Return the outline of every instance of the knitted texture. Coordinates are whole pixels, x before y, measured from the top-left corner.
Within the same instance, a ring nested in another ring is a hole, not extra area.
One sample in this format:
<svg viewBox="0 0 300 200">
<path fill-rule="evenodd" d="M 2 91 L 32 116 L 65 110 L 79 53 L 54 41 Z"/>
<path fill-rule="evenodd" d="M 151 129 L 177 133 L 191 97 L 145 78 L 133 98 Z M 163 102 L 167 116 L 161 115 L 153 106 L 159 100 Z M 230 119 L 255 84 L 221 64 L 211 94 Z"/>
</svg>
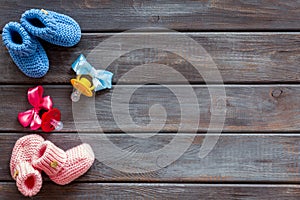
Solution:
<svg viewBox="0 0 300 200">
<path fill-rule="evenodd" d="M 42 186 L 42 179 L 41 172 L 33 168 L 31 164 L 27 162 L 21 162 L 20 164 L 16 166 L 16 171 L 17 169 L 18 174 L 16 178 L 16 184 L 19 191 L 25 196 L 33 196 L 37 194 L 40 190 Z"/>
<path fill-rule="evenodd" d="M 29 34 L 19 23 L 15 22 L 10 22 L 4 26 L 2 35 L 2 39 L 4 44 L 7 48 L 10 55 L 12 59 L 21 71 L 26 75 L 33 78 L 40 78 L 44 76 L 47 72 L 49 68 L 49 61 L 45 51 L 39 41 L 34 37 Z"/>
<path fill-rule="evenodd" d="M 33 154 L 33 165 L 37 168 L 43 170 L 48 176 L 52 176 L 57 174 L 60 170 L 61 171 L 65 164 L 67 159 L 67 155 L 64 150 L 61 149 L 56 146 L 51 142 L 49 141 L 44 141 L 38 149 L 38 153 Z"/>
<path fill-rule="evenodd" d="M 82 144 L 78 146 L 68 150 L 66 152 L 59 148 L 49 141 L 44 141 L 40 146 L 37 151 L 33 154 L 32 163 L 35 168 L 42 170 L 48 175 L 51 180 L 60 185 L 68 184 L 88 171 L 88 170 L 92 165 L 95 159 L 93 151 L 89 144 Z"/>
<path fill-rule="evenodd" d="M 35 9 L 31 9 L 23 13 L 20 21 L 22 25 L 29 33 L 42 39 L 48 42 L 56 45 L 68 47 L 73 46 L 78 43 L 81 37 L 81 32 L 80 27 L 76 21 L 70 17 L 62 14 L 57 13 L 52 11 Z"/>
<path fill-rule="evenodd" d="M 30 164 L 32 161 L 32 155 L 36 152 L 38 148 L 44 141 L 42 137 L 38 135 L 29 135 L 22 137 L 16 142 L 12 152 L 10 163 L 10 168 L 11 176 L 16 180 L 16 184 L 19 190 L 23 195 L 28 196 L 32 196 L 38 193 L 42 186 L 42 179 L 40 171 L 36 169 Z"/>
</svg>

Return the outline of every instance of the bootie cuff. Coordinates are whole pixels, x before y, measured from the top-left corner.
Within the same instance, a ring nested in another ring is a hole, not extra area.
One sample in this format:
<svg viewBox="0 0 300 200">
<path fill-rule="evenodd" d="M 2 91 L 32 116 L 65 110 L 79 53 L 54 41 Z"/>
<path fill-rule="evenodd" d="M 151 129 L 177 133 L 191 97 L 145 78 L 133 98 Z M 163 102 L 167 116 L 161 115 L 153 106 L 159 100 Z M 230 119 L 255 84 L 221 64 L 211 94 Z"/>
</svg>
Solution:
<svg viewBox="0 0 300 200">
<path fill-rule="evenodd" d="M 65 151 L 64 151 L 56 146 L 51 142 L 49 141 L 44 141 L 33 156 L 32 159 L 32 165 L 36 168 L 44 171 L 48 176 L 52 176 L 57 174 L 64 166 L 67 159 L 67 155 L 66 155 Z"/>
<path fill-rule="evenodd" d="M 28 162 L 22 162 L 17 165 L 16 166 L 15 171 L 13 177 L 16 181 L 16 184 L 19 191 L 25 196 L 33 196 L 37 194 L 40 190 L 42 186 L 42 177 L 40 171 L 37 170 L 33 168 L 33 166 Z"/>
<path fill-rule="evenodd" d="M 11 22 L 7 24 L 6 24 L 4 28 L 3 27 L 2 39 L 4 44 L 9 50 L 13 52 L 17 55 L 22 57 L 26 57 L 30 56 L 36 52 L 37 47 L 37 43 L 32 38 L 32 37 L 19 23 L 15 22 Z"/>
</svg>

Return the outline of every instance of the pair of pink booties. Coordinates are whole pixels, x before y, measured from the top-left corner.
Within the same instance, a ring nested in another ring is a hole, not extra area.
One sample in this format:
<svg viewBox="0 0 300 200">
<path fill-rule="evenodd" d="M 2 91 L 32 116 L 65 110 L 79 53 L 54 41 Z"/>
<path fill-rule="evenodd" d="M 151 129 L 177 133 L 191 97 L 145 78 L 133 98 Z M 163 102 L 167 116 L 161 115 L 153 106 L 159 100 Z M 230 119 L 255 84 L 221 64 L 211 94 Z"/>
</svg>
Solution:
<svg viewBox="0 0 300 200">
<path fill-rule="evenodd" d="M 42 186 L 42 178 L 41 171 L 44 171 L 48 175 L 51 180 L 57 184 L 62 185 L 68 184 L 85 173 L 92 165 L 95 159 L 93 151 L 89 144 L 85 144 L 85 143 L 65 151 L 59 148 L 49 141 L 45 140 L 39 135 L 34 134 L 32 135 L 28 135 L 21 138 L 17 141 L 13 149 L 10 165 L 11 176 L 15 179 L 19 191 L 25 196 L 34 196 L 39 192 Z"/>
</svg>

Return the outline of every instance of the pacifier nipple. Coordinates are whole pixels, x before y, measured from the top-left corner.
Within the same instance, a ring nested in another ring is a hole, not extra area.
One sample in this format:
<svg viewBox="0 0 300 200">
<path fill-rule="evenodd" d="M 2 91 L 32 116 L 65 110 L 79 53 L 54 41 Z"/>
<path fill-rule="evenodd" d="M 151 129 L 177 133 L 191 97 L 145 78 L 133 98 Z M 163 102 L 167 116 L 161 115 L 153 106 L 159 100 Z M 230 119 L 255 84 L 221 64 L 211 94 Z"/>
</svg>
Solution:
<svg viewBox="0 0 300 200">
<path fill-rule="evenodd" d="M 78 102 L 80 99 L 81 92 L 76 89 L 74 89 L 73 93 L 71 95 L 71 100 L 74 102 Z"/>
<path fill-rule="evenodd" d="M 55 129 L 55 131 L 59 131 L 63 129 L 63 123 L 60 121 L 54 120 L 56 119 L 51 119 L 50 123 Z"/>
</svg>

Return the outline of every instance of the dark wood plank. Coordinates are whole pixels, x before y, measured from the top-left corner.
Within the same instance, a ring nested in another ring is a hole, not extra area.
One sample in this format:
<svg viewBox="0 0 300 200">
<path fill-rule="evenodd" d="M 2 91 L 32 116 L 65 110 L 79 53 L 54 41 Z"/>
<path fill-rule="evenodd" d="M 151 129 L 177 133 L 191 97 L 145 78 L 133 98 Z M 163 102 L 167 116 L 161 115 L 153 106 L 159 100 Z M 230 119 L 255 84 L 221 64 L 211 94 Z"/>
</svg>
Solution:
<svg viewBox="0 0 300 200">
<path fill-rule="evenodd" d="M 208 53 L 212 58 L 217 66 L 223 79 L 224 83 L 269 83 L 280 82 L 289 83 L 299 82 L 300 78 L 299 73 L 300 58 L 299 60 L 300 44 L 300 35 L 297 33 L 293 34 L 289 33 L 196 33 L 187 35 L 199 43 Z M 191 83 L 204 83 L 203 78 L 195 68 L 184 59 L 170 52 L 158 51 L 152 51 L 148 49 L 136 50 L 119 58 L 116 58 L 115 48 L 109 54 L 114 62 L 109 66 L 102 66 L 101 59 L 89 60 L 97 69 L 106 68 L 114 73 L 114 77 L 113 82 L 119 84 L 124 83 L 129 84 L 145 82 L 166 83 L 184 83 L 182 79 L 174 79 L 174 77 L 170 72 L 165 70 L 164 73 L 153 74 L 153 70 L 149 71 L 145 70 L 142 74 L 137 74 L 135 78 L 126 78 L 125 73 L 140 65 L 147 63 L 157 63 L 166 65 L 176 70 L 181 74 Z M 47 75 L 41 79 L 31 79 L 23 75 L 17 68 L 12 61 L 6 49 L 3 46 L 0 52 L 0 83 L 5 84 L 38 84 L 57 83 L 67 84 L 71 78 L 75 77 L 74 73 L 71 69 L 72 62 L 82 53 L 87 55 L 103 41 L 113 35 L 109 34 L 84 34 L 81 41 L 76 47 L 70 48 L 57 47 L 45 44 L 50 62 L 50 69 Z M 181 46 L 185 43 L 180 40 L 175 40 L 173 45 Z M 205 63 L 199 61 L 208 71 L 211 70 Z M 119 47 L 120 43 L 117 42 L 110 45 Z M 208 81 L 217 82 L 219 81 L 214 79 Z M 90 55 L 97 55 L 94 52 Z"/>
<path fill-rule="evenodd" d="M 261 185 L 249 184 L 169 184 L 127 183 L 88 183 L 80 184 L 78 183 L 65 186 L 60 186 L 50 183 L 45 183 L 39 193 L 33 199 L 83 199 L 162 199 L 217 199 L 215 200 L 224 199 L 256 199 L 267 200 L 271 199 L 290 200 L 295 200 L 299 199 L 300 189 L 299 185 L 281 185 L 265 184 Z M 0 183 L 0 191 L 1 199 L 5 200 L 16 199 L 27 199 L 20 194 L 13 183 L 4 183 Z"/>
<path fill-rule="evenodd" d="M 225 111 L 225 108 L 218 108 L 220 102 L 226 104 L 226 117 L 224 125 L 223 132 L 288 132 L 300 130 L 299 101 L 300 95 L 300 87 L 296 85 L 226 85 L 226 98 L 215 97 L 211 100 L 207 87 L 200 85 L 195 85 L 192 89 L 184 85 L 167 85 L 163 86 L 151 85 L 146 85 L 138 88 L 131 96 L 129 94 L 130 101 L 126 103 L 126 98 L 128 94 L 135 86 L 131 85 L 118 86 L 111 90 L 101 91 L 96 94 L 95 103 L 93 104 L 93 98 L 89 99 L 83 96 L 81 100 L 72 106 L 72 101 L 69 99 L 72 92 L 71 86 L 52 86 L 46 85 L 44 94 L 49 95 L 53 98 L 54 106 L 60 109 L 62 113 L 62 120 L 64 124 L 63 132 L 76 132 L 73 115 L 76 119 L 84 117 L 76 124 L 86 132 L 99 132 L 98 124 L 91 126 L 90 120 L 95 120 L 92 122 L 98 122 L 105 132 L 121 132 L 120 125 L 126 126 L 128 131 L 147 132 L 177 132 L 180 126 L 182 132 L 189 132 L 197 130 L 200 132 L 207 132 L 214 109 Z M 0 113 L 0 131 L 24 132 L 31 131 L 27 128 L 22 128 L 17 119 L 18 113 L 32 108 L 27 101 L 27 91 L 31 86 L 4 85 L 0 87 L 0 101 L 2 105 Z M 185 113 L 196 109 L 198 105 L 200 112 L 199 127 L 195 123 L 196 115 L 191 115 L 184 117 L 181 122 L 181 113 Z M 149 109 L 155 104 L 159 104 L 165 108 L 166 117 L 160 110 L 156 110 L 156 113 L 152 113 L 154 121 L 150 122 Z M 221 131 L 218 123 L 212 123 L 211 131 Z M 132 123 L 123 122 L 117 125 L 117 119 L 132 119 Z M 95 105 L 97 120 L 91 110 Z M 191 99 L 192 95 L 196 95 L 195 100 Z M 218 86 L 212 86 L 216 88 L 222 88 Z M 129 110 L 129 114 L 125 112 Z"/>
<path fill-rule="evenodd" d="M 127 168 L 131 165 L 136 166 L 137 161 L 134 157 L 128 156 L 133 152 L 145 152 L 145 159 L 139 161 L 139 169 L 149 169 L 148 166 L 152 164 L 151 159 L 147 159 L 147 152 L 155 151 L 164 147 L 175 137 L 175 134 L 165 134 L 161 133 L 153 136 L 144 134 L 142 139 L 140 132 L 132 136 L 125 134 L 80 134 L 82 135 L 57 133 L 55 134 L 43 134 L 42 136 L 56 144 L 58 146 L 66 150 L 81 143 L 80 139 L 91 144 L 96 154 L 97 159 L 89 171 L 75 182 L 120 181 L 175 182 L 232 182 L 236 181 L 241 182 L 267 182 L 298 183 L 300 180 L 299 165 L 299 153 L 300 139 L 299 134 L 288 134 L 284 133 L 280 134 L 250 134 L 246 135 L 226 134 L 221 134 L 217 144 L 209 154 L 203 158 L 199 158 L 199 151 L 204 139 L 205 135 L 197 135 L 188 149 L 183 154 L 180 158 L 171 164 L 156 171 L 145 173 L 129 173 L 117 170 L 116 166 L 120 165 L 123 169 Z M 0 181 L 11 181 L 9 170 L 9 162 L 12 149 L 16 140 L 26 134 L 4 133 L 0 133 L 0 147 L 1 153 L 0 160 L 2 164 L 0 170 Z M 111 151 L 102 145 L 105 138 L 107 138 L 120 149 L 127 151 L 131 153 L 126 154 L 127 164 L 122 161 L 121 157 L 114 162 L 115 165 L 106 165 L 101 154 L 109 155 Z M 188 142 L 186 135 L 181 135 L 177 147 Z M 177 150 L 164 154 L 171 157 L 178 154 Z M 210 134 L 205 137 L 214 137 Z"/>
<path fill-rule="evenodd" d="M 260 1 L 236 1 L 228 0 L 196 1 L 190 0 L 186 1 L 174 0 L 168 0 L 163 2 L 157 1 L 134 0 L 128 1 L 97 1 L 93 0 L 85 1 L 77 1 L 73 0 L 69 1 L 53 0 L 51 4 L 41 1 L 31 1 L 12 0 L 8 2 L 2 0 L 0 3 L 2 5 L 0 11 L 0 25 L 1 29 L 9 21 L 18 21 L 21 14 L 26 10 L 32 8 L 43 8 L 60 12 L 72 16 L 81 26 L 84 31 L 96 31 L 125 30 L 134 28 L 154 26 L 163 27 L 167 27 L 171 29 L 184 30 L 230 30 L 235 29 L 239 30 L 252 29 L 274 29 L 278 30 L 287 29 L 299 29 L 300 5 L 299 1 L 288 0 L 283 2 L 278 0 Z"/>
</svg>

